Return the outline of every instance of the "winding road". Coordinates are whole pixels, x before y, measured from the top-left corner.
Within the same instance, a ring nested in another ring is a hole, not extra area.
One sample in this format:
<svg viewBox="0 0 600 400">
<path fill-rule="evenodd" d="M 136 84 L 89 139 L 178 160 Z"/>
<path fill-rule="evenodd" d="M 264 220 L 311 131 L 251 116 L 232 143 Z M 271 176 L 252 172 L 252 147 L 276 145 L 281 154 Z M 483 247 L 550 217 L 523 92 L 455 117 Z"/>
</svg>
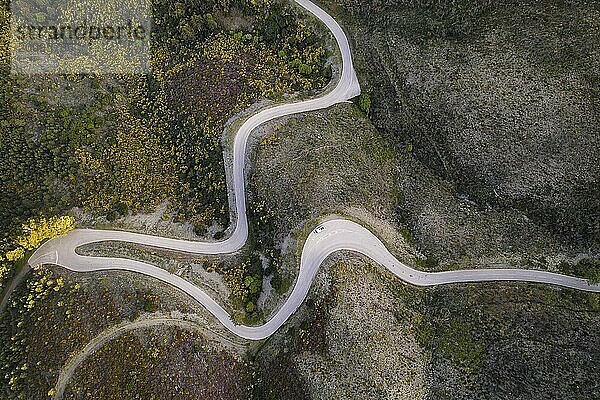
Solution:
<svg viewBox="0 0 600 400">
<path fill-rule="evenodd" d="M 496 281 L 524 281 L 557 285 L 587 291 L 600 292 L 600 286 L 590 284 L 584 279 L 541 271 L 509 269 L 460 270 L 432 273 L 418 271 L 398 261 L 375 235 L 359 224 L 343 219 L 332 219 L 322 224 L 323 230 L 311 232 L 303 247 L 298 278 L 289 298 L 273 317 L 262 326 L 250 326 L 236 325 L 226 311 L 202 290 L 180 277 L 153 265 L 131 259 L 83 256 L 76 253 L 76 249 L 83 245 L 105 241 L 120 241 L 197 254 L 221 254 L 237 252 L 246 242 L 248 235 L 245 194 L 245 162 L 248 138 L 254 129 L 267 121 L 293 114 L 326 108 L 338 103 L 346 101 L 360 94 L 360 87 L 352 63 L 350 48 L 344 32 L 334 19 L 316 5 L 307 0 L 294 0 L 301 6 L 321 20 L 333 34 L 339 47 L 343 64 L 342 72 L 335 87 L 320 97 L 305 101 L 279 105 L 265 109 L 253 115 L 243 123 L 236 134 L 233 146 L 233 164 L 230 182 L 233 186 L 236 222 L 231 234 L 226 240 L 218 242 L 200 242 L 176 239 L 119 231 L 76 229 L 69 233 L 46 242 L 29 259 L 29 265 L 54 264 L 79 272 L 106 270 L 125 270 L 139 273 L 159 279 L 174 286 L 188 294 L 200 303 L 234 334 L 246 339 L 257 340 L 267 338 L 280 328 L 298 308 L 307 296 L 311 284 L 322 262 L 332 253 L 342 250 L 354 251 L 369 257 L 406 282 L 421 286 L 469 282 Z"/>
</svg>

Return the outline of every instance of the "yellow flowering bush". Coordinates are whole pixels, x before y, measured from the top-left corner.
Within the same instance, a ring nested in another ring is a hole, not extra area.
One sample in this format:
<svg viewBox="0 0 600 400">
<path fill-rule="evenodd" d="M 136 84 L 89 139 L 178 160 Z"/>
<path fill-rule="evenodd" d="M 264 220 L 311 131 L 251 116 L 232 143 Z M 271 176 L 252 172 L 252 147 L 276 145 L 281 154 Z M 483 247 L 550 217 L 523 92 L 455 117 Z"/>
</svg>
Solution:
<svg viewBox="0 0 600 400">
<path fill-rule="evenodd" d="M 25 250 L 21 247 L 19 247 L 11 251 L 8 251 L 5 255 L 7 260 L 10 261 L 15 261 L 20 259 L 24 256 Z"/>
<path fill-rule="evenodd" d="M 17 239 L 17 244 L 26 250 L 32 250 L 36 248 L 44 241 L 60 235 L 66 234 L 74 228 L 74 218 L 69 216 L 62 216 L 60 217 L 42 218 L 38 220 L 30 219 L 23 227 L 24 234 Z"/>
<path fill-rule="evenodd" d="M 74 227 L 74 218 L 69 216 L 56 217 L 35 219 L 31 219 L 22 226 L 23 235 L 17 237 L 12 246 L 14 248 L 3 255 L 0 254 L 0 290 L 1 290 L 5 279 L 10 276 L 16 262 L 22 260 L 27 250 L 33 250 L 41 245 L 43 241 L 70 232 Z"/>
</svg>

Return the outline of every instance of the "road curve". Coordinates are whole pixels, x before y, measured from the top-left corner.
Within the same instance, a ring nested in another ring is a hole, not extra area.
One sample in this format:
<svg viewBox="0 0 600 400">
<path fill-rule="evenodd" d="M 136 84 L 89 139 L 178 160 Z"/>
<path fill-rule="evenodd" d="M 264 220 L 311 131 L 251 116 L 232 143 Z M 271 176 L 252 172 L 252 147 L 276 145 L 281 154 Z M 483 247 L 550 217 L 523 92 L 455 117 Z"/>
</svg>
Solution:
<svg viewBox="0 0 600 400">
<path fill-rule="evenodd" d="M 55 264 L 79 272 L 107 270 L 124 270 L 144 274 L 168 283 L 182 290 L 200 303 L 224 325 L 231 332 L 241 337 L 252 340 L 260 340 L 270 336 L 295 312 L 305 299 L 314 278 L 322 262 L 332 253 L 342 250 L 348 250 L 360 253 L 372 259 L 406 282 L 420 286 L 433 286 L 443 284 L 490 281 L 523 281 L 558 285 L 574 289 L 596 292 L 600 292 L 600 286 L 590 284 L 584 279 L 542 271 L 515 269 L 497 269 L 463 270 L 429 273 L 416 270 L 398 261 L 375 235 L 361 225 L 345 219 L 333 219 L 321 224 L 324 228 L 320 233 L 311 232 L 303 247 L 297 280 L 291 294 L 285 303 L 271 319 L 262 326 L 250 326 L 236 325 L 225 310 L 202 290 L 184 279 L 163 269 L 140 261 L 118 258 L 83 256 L 76 253 L 75 249 L 79 246 L 97 241 L 97 239 L 84 240 L 85 234 L 70 234 L 56 238 L 45 246 L 47 253 L 36 260 L 36 262 Z"/>
<path fill-rule="evenodd" d="M 136 243 L 180 251 L 202 254 L 223 254 L 235 252 L 245 244 L 248 236 L 248 227 L 246 211 L 244 176 L 247 142 L 252 131 L 262 124 L 271 120 L 288 115 L 327 108 L 335 104 L 346 101 L 360 94 L 360 87 L 353 67 L 349 43 L 342 29 L 336 21 L 324 11 L 308 0 L 294 0 L 298 4 L 310 12 L 325 24 L 332 33 L 338 45 L 342 59 L 342 72 L 337 83 L 333 89 L 320 97 L 309 100 L 279 105 L 263 110 L 249 117 L 241 126 L 236 134 L 233 147 L 233 166 L 232 181 L 228 182 L 234 188 L 234 196 L 236 224 L 232 233 L 226 240 L 218 242 L 201 242 L 168 238 L 121 231 L 95 230 L 90 229 L 82 230 L 75 230 L 69 235 L 76 236 L 82 243 L 90 243 L 110 240 Z M 47 249 L 49 245 L 40 248 L 30 259 L 30 263 L 39 263 L 38 256 L 48 253 Z"/>
<path fill-rule="evenodd" d="M 278 117 L 325 108 L 352 98 L 360 93 L 360 87 L 353 68 L 349 44 L 341 28 L 333 18 L 308 0 L 295 0 L 298 4 L 313 14 L 331 30 L 339 47 L 343 63 L 342 73 L 335 88 L 321 97 L 305 101 L 275 106 L 261 111 L 247 119 L 239 129 L 234 140 L 232 185 L 235 198 L 236 225 L 230 237 L 220 242 L 199 242 L 118 231 L 76 229 L 68 234 L 51 240 L 42 245 L 29 259 L 30 265 L 54 264 L 79 272 L 106 270 L 124 270 L 145 274 L 170 284 L 190 295 L 205 307 L 231 332 L 246 339 L 257 340 L 269 337 L 293 314 L 304 300 L 320 265 L 331 253 L 342 250 L 350 250 L 366 255 L 398 277 L 412 284 L 422 286 L 467 282 L 496 281 L 522 281 L 552 284 L 582 290 L 600 292 L 600 286 L 588 284 L 586 280 L 568 276 L 540 271 L 513 269 L 464 270 L 432 273 L 421 272 L 404 265 L 393 256 L 375 235 L 357 223 L 341 219 L 334 219 L 323 223 L 324 230 L 318 233 L 312 231 L 303 247 L 298 278 L 290 296 L 275 316 L 263 325 L 254 327 L 234 324 L 226 311 L 202 290 L 181 278 L 153 265 L 138 261 L 120 258 L 82 256 L 75 252 L 78 247 L 87 244 L 105 241 L 120 241 L 197 254 L 222 254 L 235 252 L 245 244 L 248 234 L 244 182 L 244 162 L 248 138 L 253 129 L 266 122 Z"/>
</svg>

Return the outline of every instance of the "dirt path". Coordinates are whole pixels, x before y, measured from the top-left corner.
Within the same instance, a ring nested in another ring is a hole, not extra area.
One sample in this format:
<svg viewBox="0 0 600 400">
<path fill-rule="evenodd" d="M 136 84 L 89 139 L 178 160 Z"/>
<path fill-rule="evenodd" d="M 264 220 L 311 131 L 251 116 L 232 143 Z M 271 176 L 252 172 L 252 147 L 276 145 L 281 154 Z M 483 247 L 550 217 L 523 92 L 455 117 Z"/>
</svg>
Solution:
<svg viewBox="0 0 600 400">
<path fill-rule="evenodd" d="M 3 312 L 8 303 L 11 294 L 14 290 L 21 282 L 25 276 L 31 269 L 30 264 L 25 264 L 11 281 L 10 285 L 4 290 L 2 299 L 0 303 L 0 313 Z"/>
<path fill-rule="evenodd" d="M 157 326 L 176 326 L 188 329 L 195 329 L 204 328 L 201 324 L 179 318 L 169 317 L 158 317 L 154 318 L 146 318 L 137 320 L 132 322 L 128 322 L 108 328 L 90 341 L 85 347 L 70 359 L 62 369 L 54 389 L 54 394 L 52 398 L 54 400 L 62 399 L 66 386 L 71 379 L 75 371 L 85 360 L 88 357 L 94 353 L 106 343 L 114 339 L 131 330 Z"/>
</svg>

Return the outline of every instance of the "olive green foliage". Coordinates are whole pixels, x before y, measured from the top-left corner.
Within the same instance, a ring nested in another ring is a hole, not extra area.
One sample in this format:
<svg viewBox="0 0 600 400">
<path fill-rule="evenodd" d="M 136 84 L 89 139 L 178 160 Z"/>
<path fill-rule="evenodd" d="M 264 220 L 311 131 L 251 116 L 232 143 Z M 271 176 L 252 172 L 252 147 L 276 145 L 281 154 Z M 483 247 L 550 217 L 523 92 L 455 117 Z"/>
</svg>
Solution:
<svg viewBox="0 0 600 400">
<path fill-rule="evenodd" d="M 437 344 L 445 356 L 458 366 L 465 368 L 470 372 L 475 372 L 482 367 L 487 357 L 486 348 L 471 335 L 469 326 L 464 323 L 458 316 L 454 316 L 448 324 L 440 328 Z M 425 334 L 425 331 L 420 334 Z"/>
<path fill-rule="evenodd" d="M 434 338 L 434 332 L 430 322 L 421 314 L 417 314 L 415 317 L 415 322 L 414 326 L 416 339 L 421 347 L 425 349 L 431 349 L 432 342 Z"/>
<path fill-rule="evenodd" d="M 8 74 L 9 63 L 7 47 L 0 48 L 0 99 L 0 151 L 4 155 L 0 164 L 0 220 L 2 235 L 0 243 L 6 243 L 22 223 L 32 217 L 59 214 L 74 206 L 112 220 L 129 213 L 152 211 L 167 198 L 169 202 L 168 216 L 177 221 L 186 220 L 192 222 L 200 233 L 216 222 L 223 227 L 227 225 L 229 214 L 221 142 L 224 124 L 234 113 L 265 97 L 276 99 L 284 93 L 321 88 L 325 82 L 324 62 L 326 54 L 317 37 L 290 6 L 260 2 L 165 2 L 153 2 L 152 12 L 155 25 L 152 35 L 151 72 L 145 75 L 43 75 L 27 77 Z M 0 43 L 8 41 L 8 8 L 5 2 L 0 9 Z M 234 11 L 248 22 L 234 31 L 222 28 L 225 22 Z"/>
<path fill-rule="evenodd" d="M 222 275 L 225 283 L 231 294 L 231 299 L 236 309 L 234 313 L 234 319 L 239 323 L 251 324 L 259 322 L 262 316 L 257 306 L 257 301 L 262 290 L 263 274 L 263 268 L 260 258 L 253 253 L 245 260 L 233 266 L 226 266 L 222 263 L 216 262 L 205 262 L 205 269 L 209 272 L 215 271 Z"/>
<path fill-rule="evenodd" d="M 596 259 L 589 259 L 585 258 L 575 263 L 562 262 L 559 266 L 561 273 L 562 273 L 579 277 L 586 279 L 592 284 L 600 284 L 600 260 Z"/>
<path fill-rule="evenodd" d="M 563 241 L 575 254 L 597 248 L 600 238 L 599 213 L 600 208 L 599 163 L 597 158 L 600 90 L 597 60 L 600 3 L 586 0 L 563 1 L 465 0 L 456 1 L 418 0 L 364 1 L 341 0 L 325 2 L 356 42 L 353 48 L 354 61 L 363 89 L 371 94 L 370 118 L 396 149 L 406 148 L 412 155 L 402 166 L 411 181 L 422 166 L 437 177 L 422 176 L 423 185 L 401 185 L 408 198 L 406 221 L 414 231 L 421 247 L 443 252 L 458 260 L 457 252 L 473 252 L 479 246 L 490 252 L 497 251 L 496 243 L 476 235 L 472 241 L 461 239 L 461 243 L 436 237 L 426 223 L 432 216 L 424 214 L 420 208 L 440 207 L 439 196 L 428 196 L 427 189 L 435 187 L 437 178 L 456 195 L 468 198 L 479 210 L 492 208 L 502 217 L 502 223 L 482 214 L 475 229 L 481 231 L 495 227 L 494 234 L 512 241 L 501 252 L 514 253 L 518 245 L 523 253 L 532 252 L 531 238 L 539 238 L 544 247 L 539 253 L 549 253 L 548 239 Z M 514 220 L 518 214 L 527 216 L 527 225 Z M 434 213 L 452 215 L 447 207 Z M 470 217 L 456 215 L 461 224 Z"/>
<path fill-rule="evenodd" d="M 416 338 L 420 346 L 450 361 L 454 367 L 466 374 L 475 375 L 484 365 L 488 357 L 485 342 L 481 339 L 480 334 L 469 318 L 462 318 L 460 314 L 454 314 L 449 318 L 434 318 L 427 309 L 438 306 L 432 304 L 439 300 L 435 294 L 428 293 L 423 296 L 426 307 L 424 313 L 416 316 L 414 327 Z"/>
<path fill-rule="evenodd" d="M 7 2 L 0 3 L 0 151 L 3 155 L 0 166 L 0 282 L 12 274 L 15 262 L 24 257 L 26 248 L 14 245 L 28 219 L 62 214 L 74 206 L 112 221 L 131 213 L 154 211 L 163 201 L 168 200 L 167 219 L 192 222 L 198 234 L 205 235 L 208 227 L 216 223 L 223 228 L 230 222 L 221 141 L 225 123 L 234 114 L 262 98 L 278 99 L 285 93 L 318 89 L 325 85 L 328 74 L 324 66 L 326 51 L 310 26 L 288 5 L 258 1 L 181 2 L 165 1 L 152 3 L 154 26 L 152 34 L 151 72 L 145 75 L 42 75 L 25 77 L 9 73 L 9 15 Z M 244 289 L 237 296 L 250 314 L 255 314 L 255 304 L 262 282 L 262 273 L 242 273 L 237 283 Z M 246 21 L 234 30 L 223 27 L 234 13 Z M 40 2 L 41 11 L 48 8 Z"/>
<path fill-rule="evenodd" d="M 249 219 L 251 227 L 251 240 L 253 248 L 262 255 L 262 258 L 267 262 L 267 266 L 264 272 L 265 277 L 270 277 L 270 285 L 280 294 L 285 293 L 291 284 L 290 278 L 284 276 L 282 266 L 282 255 L 280 249 L 275 245 L 276 229 L 275 222 L 277 218 L 277 214 L 271 206 L 264 200 L 257 199 L 251 202 L 249 213 Z"/>
<path fill-rule="evenodd" d="M 432 352 L 429 376 L 431 398 L 564 398 L 593 399 L 597 397 L 597 368 L 598 350 L 594 344 L 598 342 L 598 332 L 593 327 L 598 326 L 598 294 L 541 285 L 493 282 L 474 285 L 450 285 L 428 290 L 426 323 L 432 331 L 430 348 Z"/>
<path fill-rule="evenodd" d="M 422 270 L 429 271 L 434 270 L 439 266 L 439 262 L 435 257 L 429 256 L 427 256 L 423 259 L 417 259 L 415 263 L 417 268 Z"/>
<path fill-rule="evenodd" d="M 222 275 L 224 281 L 230 292 L 232 301 L 235 308 L 234 317 L 237 323 L 252 324 L 258 323 L 262 317 L 261 310 L 258 309 L 257 302 L 262 291 L 263 279 L 267 278 L 274 289 L 280 293 L 285 292 L 290 284 L 289 278 L 283 277 L 281 253 L 274 245 L 274 236 L 275 232 L 274 221 L 276 213 L 268 207 L 266 201 L 260 200 L 255 200 L 250 202 L 248 211 L 250 228 L 249 251 L 241 261 L 232 266 L 216 260 L 203 260 L 203 267 L 210 272 L 215 271 Z"/>
<path fill-rule="evenodd" d="M 370 96 L 368 93 L 361 93 L 361 94 L 358 99 L 358 104 L 360 109 L 366 114 L 368 114 L 370 110 L 371 105 L 371 101 Z"/>
</svg>

